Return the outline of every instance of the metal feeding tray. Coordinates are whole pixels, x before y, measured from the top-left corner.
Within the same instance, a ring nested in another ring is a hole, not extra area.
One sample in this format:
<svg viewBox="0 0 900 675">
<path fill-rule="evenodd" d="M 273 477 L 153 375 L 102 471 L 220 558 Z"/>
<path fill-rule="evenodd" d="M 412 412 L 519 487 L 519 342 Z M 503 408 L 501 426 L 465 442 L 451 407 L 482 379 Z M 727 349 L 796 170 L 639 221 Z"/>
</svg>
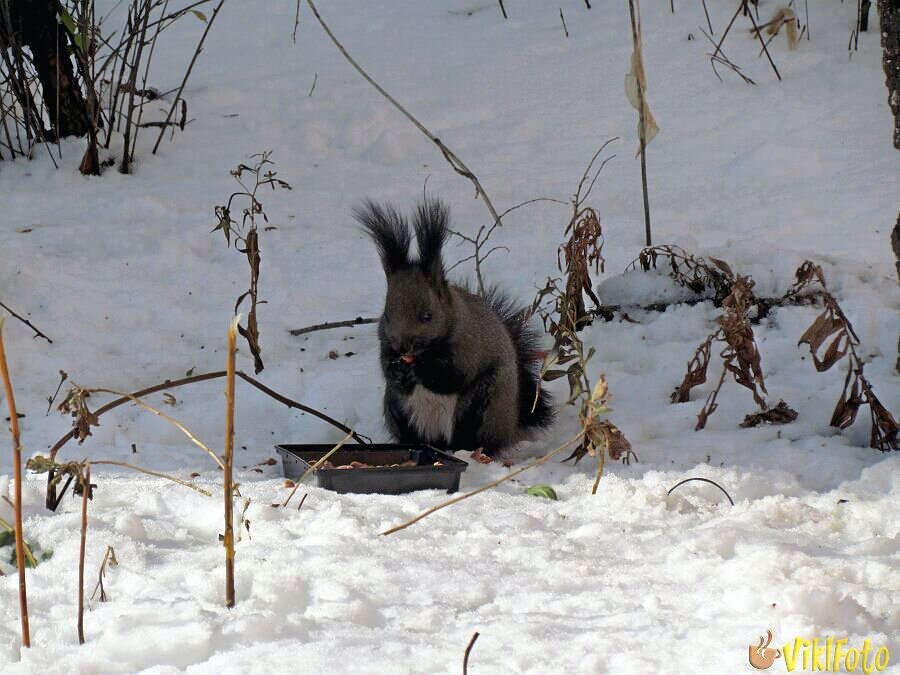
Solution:
<svg viewBox="0 0 900 675">
<path fill-rule="evenodd" d="M 458 490 L 462 472 L 466 470 L 467 463 L 447 453 L 429 447 L 392 444 L 343 446 L 328 459 L 329 464 L 318 468 L 311 476 L 314 485 L 340 493 L 361 493 L 398 494 L 427 489 L 440 489 L 452 493 Z M 284 444 L 274 446 L 281 457 L 285 478 L 299 480 L 307 470 L 335 447 L 329 444 Z"/>
</svg>

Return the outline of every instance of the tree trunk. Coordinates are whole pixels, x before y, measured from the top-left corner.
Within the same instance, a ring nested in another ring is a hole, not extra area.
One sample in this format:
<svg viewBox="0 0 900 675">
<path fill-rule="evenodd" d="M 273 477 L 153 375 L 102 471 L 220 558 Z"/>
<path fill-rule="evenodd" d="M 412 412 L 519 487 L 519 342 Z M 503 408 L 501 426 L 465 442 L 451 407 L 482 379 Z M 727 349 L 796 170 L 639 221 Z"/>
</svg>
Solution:
<svg viewBox="0 0 900 675">
<path fill-rule="evenodd" d="M 89 132 L 89 118 L 86 104 L 75 76 L 72 60 L 69 55 L 65 29 L 57 20 L 57 0 L 14 0 L 10 5 L 13 30 L 21 35 L 21 43 L 30 48 L 34 67 L 39 79 L 48 116 L 59 137 L 74 135 L 83 136 Z"/>
<path fill-rule="evenodd" d="M 883 53 L 883 63 L 888 91 L 888 101 L 895 120 L 893 139 L 894 147 L 900 150 L 900 0 L 879 0 L 878 4 L 880 16 Z"/>
</svg>

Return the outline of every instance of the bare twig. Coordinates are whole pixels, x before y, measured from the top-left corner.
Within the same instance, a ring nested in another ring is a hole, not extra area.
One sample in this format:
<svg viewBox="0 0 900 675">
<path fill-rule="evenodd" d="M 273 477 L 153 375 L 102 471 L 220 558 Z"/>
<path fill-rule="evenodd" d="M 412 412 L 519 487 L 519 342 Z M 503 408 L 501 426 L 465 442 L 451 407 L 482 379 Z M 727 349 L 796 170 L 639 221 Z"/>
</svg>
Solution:
<svg viewBox="0 0 900 675">
<path fill-rule="evenodd" d="M 4 317 L 0 317 L 0 374 L 2 378 L 10 416 L 10 430 L 13 448 L 13 465 L 15 494 L 14 507 L 16 559 L 18 570 L 18 580 L 22 643 L 24 647 L 30 647 L 30 634 L 27 604 L 27 593 L 26 588 L 24 538 L 22 515 L 22 492 L 23 494 L 20 432 L 18 422 L 18 417 L 13 390 L 8 370 L 3 339 L 3 329 Z"/>
<path fill-rule="evenodd" d="M 90 599 L 92 601 L 96 595 L 98 590 L 100 591 L 99 602 L 106 602 L 108 599 L 106 595 L 103 583 L 107 567 L 116 567 L 118 564 L 113 546 L 107 546 L 98 574 L 98 580 Z"/>
<path fill-rule="evenodd" d="M 559 11 L 560 15 L 565 34 L 565 35 L 568 39 L 569 35 L 564 17 L 561 7 L 560 6 Z"/>
<path fill-rule="evenodd" d="M 503 0 L 499 0 L 499 4 L 501 9 L 502 15 L 504 19 L 508 19 Z"/>
<path fill-rule="evenodd" d="M 182 81 L 177 91 L 176 95 L 168 112 L 165 121 L 167 123 L 171 120 L 185 86 L 191 73 L 193 67 L 199 55 L 202 50 L 203 44 L 225 0 L 219 0 L 218 4 L 213 10 L 212 15 L 206 23 L 206 27 L 203 33 Z M 162 127 L 151 154 L 156 154 L 163 137 L 166 127 Z"/>
<path fill-rule="evenodd" d="M 314 416 L 345 432 L 350 433 L 357 442 L 364 445 L 371 444 L 371 439 L 364 435 L 358 433 L 324 413 L 282 395 L 241 371 L 237 371 L 236 376 L 289 408 L 301 410 Z M 94 412 L 96 418 L 124 404 L 157 392 L 204 381 L 226 377 L 226 371 L 216 371 L 161 383 L 111 401 Z M 48 477 L 48 486 L 46 496 L 46 508 L 55 511 L 68 483 L 63 488 L 58 496 L 54 479 L 54 472 L 49 472 Z M 56 442 L 50 450 L 49 456 L 54 462 L 59 451 L 77 435 L 74 428 Z"/>
<path fill-rule="evenodd" d="M 475 260 L 475 270 L 479 293 L 484 294 L 485 288 L 482 272 L 482 264 L 493 251 L 507 247 L 493 247 L 486 253 L 482 253 L 495 229 L 499 226 L 505 216 L 514 210 L 533 203 L 546 201 L 562 204 L 567 204 L 557 199 L 541 197 L 527 200 L 504 211 L 494 223 L 489 226 L 484 224 L 480 226 L 474 239 L 457 231 L 451 231 L 451 233 L 474 247 L 474 253 L 456 262 L 445 271 L 449 272 L 459 265 L 470 260 Z"/>
<path fill-rule="evenodd" d="M 307 470 L 299 480 L 295 482 L 294 488 L 282 504 L 282 507 L 286 507 L 293 496 L 307 477 L 321 466 L 351 438 L 351 434 L 348 434 L 337 444 L 329 451 L 313 464 Z"/>
<path fill-rule="evenodd" d="M 62 385 L 68 377 L 67 373 L 60 369 L 59 372 L 61 378 L 57 388 L 53 396 L 48 398 L 48 408 L 45 416 L 48 416 L 51 409 L 58 395 Z"/>
<path fill-rule="evenodd" d="M 667 491 L 667 496 L 680 486 L 692 481 L 696 481 L 705 482 L 715 486 L 722 492 L 723 492 L 732 506 L 734 506 L 734 501 L 726 490 L 719 484 L 709 479 L 700 477 L 691 477 L 693 478 L 688 478 L 681 481 Z"/>
<path fill-rule="evenodd" d="M 776 76 L 779 81 L 782 79 L 778 70 L 769 52 L 767 45 L 755 20 L 752 12 L 748 12 L 748 16 L 754 28 L 754 30 L 771 65 Z M 741 0 L 746 4 L 748 0 Z"/>
<path fill-rule="evenodd" d="M 314 79 L 309 92 L 308 97 L 311 97 L 314 91 L 317 81 L 317 71 L 314 75 Z M 298 7 L 299 5 L 299 0 L 298 1 Z"/>
<path fill-rule="evenodd" d="M 452 151 L 382 87 L 370 77 L 352 57 L 334 35 L 322 18 L 312 0 L 306 0 L 318 21 L 336 47 L 360 75 L 408 119 L 415 126 L 434 143 L 438 146 L 444 156 L 455 172 L 471 181 L 475 188 L 476 194 L 481 196 L 492 217 L 494 223 L 499 223 L 500 218 L 490 199 L 476 176 L 456 154 Z"/>
<path fill-rule="evenodd" d="M 644 97 L 644 84 L 638 76 L 637 89 L 639 108 L 639 130 L 641 173 L 645 227 L 646 246 L 651 246 L 651 232 L 646 163 L 646 136 L 647 132 Z M 633 44 L 636 55 L 640 55 L 642 51 L 639 10 L 635 10 L 635 0 L 629 0 L 629 7 Z"/>
<path fill-rule="evenodd" d="M 293 31 L 292 36 L 292 42 L 296 45 L 296 39 L 297 31 L 299 26 L 300 18 L 300 8 L 301 0 L 297 0 L 296 5 L 295 18 L 295 22 Z"/>
<path fill-rule="evenodd" d="M 170 416 L 151 406 L 139 398 L 135 396 L 119 391 L 105 388 L 94 388 L 86 390 L 91 393 L 107 393 L 124 397 L 157 416 L 167 421 L 178 429 L 194 444 L 201 448 L 216 461 L 219 467 L 224 470 L 225 466 L 215 453 L 208 446 L 198 439 L 182 424 Z"/>
<path fill-rule="evenodd" d="M 326 322 L 305 327 L 298 329 L 293 329 L 289 330 L 290 335 L 294 336 L 298 336 L 318 331 L 344 327 L 352 327 L 367 324 L 376 324 L 380 320 L 377 318 L 368 318 L 358 317 L 354 319 L 344 321 L 330 322 Z"/>
<path fill-rule="evenodd" d="M 228 344 L 226 390 L 226 422 L 224 452 L 224 514 L 225 524 L 224 537 L 226 589 L 225 587 L 226 607 L 230 608 L 235 606 L 234 567 L 233 503 L 234 489 L 232 477 L 234 432 L 234 403 L 236 346 L 237 332 L 240 315 L 236 315 L 233 320 L 228 330 Z"/>
<path fill-rule="evenodd" d="M 37 328 L 29 321 L 15 312 L 2 302 L 0 302 L 0 307 L 10 314 L 14 318 L 26 325 L 35 333 L 34 337 L 37 338 L 39 337 L 44 339 L 49 343 L 54 343 L 51 339 Z"/>
<path fill-rule="evenodd" d="M 165 479 L 191 489 L 206 496 L 211 497 L 212 493 L 188 482 L 167 474 L 154 471 L 135 465 L 124 462 L 111 460 L 92 460 L 92 466 L 105 465 L 110 465 L 123 467 L 148 475 Z"/>
<path fill-rule="evenodd" d="M 479 632 L 476 631 L 472 636 L 465 650 L 463 662 L 463 675 L 468 675 L 468 663 L 471 651 L 475 643 L 479 636 Z"/>
<path fill-rule="evenodd" d="M 86 543 L 87 525 L 87 516 L 88 502 L 91 496 L 90 475 L 90 462 L 86 462 L 83 469 L 82 488 L 82 498 L 80 544 L 79 561 L 78 586 L 78 617 L 77 626 L 79 641 L 80 645 L 85 643 L 83 622 L 84 614 L 84 567 Z"/>
<path fill-rule="evenodd" d="M 393 527 L 381 533 L 383 535 L 389 535 L 408 527 L 437 511 L 497 486 L 534 467 L 542 464 L 565 449 L 578 442 L 583 437 L 583 431 L 579 433 L 555 449 L 523 467 L 493 482 L 457 497 L 450 499 L 430 508 L 411 519 L 399 525 Z"/>
<path fill-rule="evenodd" d="M 714 35 L 714 31 L 712 27 L 706 3 L 706 0 L 701 0 L 708 26 L 709 27 L 710 35 Z"/>
</svg>

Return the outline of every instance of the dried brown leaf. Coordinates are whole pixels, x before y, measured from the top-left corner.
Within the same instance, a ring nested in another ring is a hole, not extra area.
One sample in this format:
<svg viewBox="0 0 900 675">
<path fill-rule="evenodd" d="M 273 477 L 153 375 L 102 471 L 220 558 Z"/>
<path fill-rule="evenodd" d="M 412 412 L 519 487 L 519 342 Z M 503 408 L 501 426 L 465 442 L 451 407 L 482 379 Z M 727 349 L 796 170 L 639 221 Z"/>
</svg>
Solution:
<svg viewBox="0 0 900 675">
<path fill-rule="evenodd" d="M 766 410 L 751 414 L 746 416 L 740 426 L 746 428 L 751 427 L 755 427 L 761 424 L 781 425 L 789 423 L 793 421 L 798 417 L 798 413 L 787 405 L 784 400 L 780 400 L 777 405 Z"/>
<path fill-rule="evenodd" d="M 690 393 L 693 388 L 706 382 L 709 363 L 710 359 L 712 342 L 721 334 L 717 332 L 710 335 L 697 349 L 694 355 L 687 365 L 687 370 L 681 384 L 671 394 L 671 403 L 684 403 L 690 401 Z"/>
</svg>

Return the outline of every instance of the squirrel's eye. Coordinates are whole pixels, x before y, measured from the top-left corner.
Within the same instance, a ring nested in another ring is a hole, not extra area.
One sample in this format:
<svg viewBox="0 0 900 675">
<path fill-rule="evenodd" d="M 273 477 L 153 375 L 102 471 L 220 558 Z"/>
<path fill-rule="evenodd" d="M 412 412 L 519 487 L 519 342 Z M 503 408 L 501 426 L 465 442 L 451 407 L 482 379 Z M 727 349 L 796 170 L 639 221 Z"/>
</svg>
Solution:
<svg viewBox="0 0 900 675">
<path fill-rule="evenodd" d="M 429 310 L 425 310 L 419 313 L 419 321 L 422 323 L 429 323 L 432 319 L 432 314 Z"/>
</svg>

